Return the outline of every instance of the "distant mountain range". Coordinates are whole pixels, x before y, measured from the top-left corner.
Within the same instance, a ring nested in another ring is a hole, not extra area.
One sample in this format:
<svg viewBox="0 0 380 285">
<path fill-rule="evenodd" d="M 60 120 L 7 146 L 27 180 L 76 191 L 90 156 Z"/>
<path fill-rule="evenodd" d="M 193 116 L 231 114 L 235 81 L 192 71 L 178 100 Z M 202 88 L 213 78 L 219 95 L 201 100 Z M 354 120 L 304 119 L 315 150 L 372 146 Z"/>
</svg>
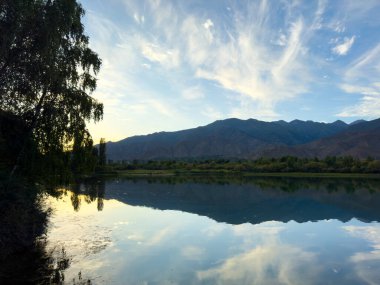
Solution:
<svg viewBox="0 0 380 285">
<path fill-rule="evenodd" d="M 254 159 L 260 157 L 278 157 L 289 155 L 304 157 L 317 157 L 349 155 L 360 158 L 365 158 L 369 156 L 380 159 L 380 119 L 369 121 L 359 120 L 347 125 L 344 121 L 336 121 L 332 123 L 324 123 L 296 120 L 289 122 L 282 121 L 266 122 L 253 119 L 244 120 L 236 119 L 226 119 L 217 121 L 208 125 L 191 129 L 173 132 L 161 132 L 148 135 L 131 137 L 120 141 L 107 143 L 107 158 L 114 160 L 131 160 L 186 159 L 193 158 L 197 159 L 214 158 L 239 158 Z"/>
</svg>

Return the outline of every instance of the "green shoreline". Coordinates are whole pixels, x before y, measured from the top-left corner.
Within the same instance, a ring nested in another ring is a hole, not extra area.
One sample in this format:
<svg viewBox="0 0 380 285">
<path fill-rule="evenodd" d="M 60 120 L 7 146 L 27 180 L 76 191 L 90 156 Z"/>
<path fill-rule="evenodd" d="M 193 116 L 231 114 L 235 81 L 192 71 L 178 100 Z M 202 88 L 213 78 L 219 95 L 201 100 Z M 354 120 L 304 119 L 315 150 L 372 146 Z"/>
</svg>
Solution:
<svg viewBox="0 0 380 285">
<path fill-rule="evenodd" d="M 366 173 L 319 173 L 297 172 L 274 172 L 270 173 L 246 172 L 219 171 L 205 170 L 201 171 L 197 170 L 192 171 L 176 170 L 116 170 L 118 171 L 113 171 L 97 173 L 95 176 L 115 176 L 134 177 L 169 176 L 222 176 L 220 175 L 226 176 L 255 177 L 292 177 L 296 178 L 300 177 L 321 178 L 357 178 L 376 179 L 380 179 L 380 174 Z"/>
</svg>

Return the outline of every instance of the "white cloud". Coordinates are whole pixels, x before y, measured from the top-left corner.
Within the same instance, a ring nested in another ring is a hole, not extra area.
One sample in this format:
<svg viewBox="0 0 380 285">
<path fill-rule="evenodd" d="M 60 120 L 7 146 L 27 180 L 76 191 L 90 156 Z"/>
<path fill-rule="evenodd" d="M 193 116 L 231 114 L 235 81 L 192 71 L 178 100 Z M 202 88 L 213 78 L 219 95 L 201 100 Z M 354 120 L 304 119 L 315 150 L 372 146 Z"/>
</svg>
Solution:
<svg viewBox="0 0 380 285">
<path fill-rule="evenodd" d="M 304 284 L 305 280 L 317 280 L 319 268 L 316 264 L 315 255 L 312 253 L 303 251 L 300 249 L 289 245 L 277 244 L 268 244 L 270 245 L 259 246 L 244 253 L 230 258 L 226 260 L 219 266 L 203 271 L 199 271 L 197 274 L 199 280 L 205 282 L 209 280 L 218 280 L 218 284 Z"/>
<path fill-rule="evenodd" d="M 312 18 L 307 21 L 300 16 L 294 17 L 292 9 L 284 19 L 284 28 L 280 32 L 272 27 L 272 22 L 277 16 L 272 10 L 272 3 L 264 0 L 253 3 L 247 3 L 246 9 L 231 9 L 229 13 L 233 21 L 231 26 L 218 25 L 218 20 L 214 21 L 194 13 L 181 13 L 177 3 L 156 1 L 144 7 L 144 15 L 151 20 L 153 24 L 152 34 L 146 34 L 141 40 L 141 50 L 144 57 L 152 62 L 159 63 L 169 68 L 187 69 L 197 79 L 203 79 L 216 83 L 223 88 L 225 94 L 234 94 L 238 105 L 231 109 L 230 113 L 243 114 L 247 117 L 256 116 L 257 107 L 247 111 L 252 106 L 260 106 L 261 114 L 272 117 L 276 115 L 275 108 L 278 103 L 300 95 L 308 91 L 309 82 L 312 82 L 309 70 L 311 57 L 308 53 L 307 44 L 311 35 L 323 18 L 326 2 L 322 0 L 318 2 L 317 10 Z M 180 92 L 184 99 L 189 99 L 189 93 Z M 273 45 L 273 38 L 277 38 L 276 45 Z"/>
<path fill-rule="evenodd" d="M 239 105 L 233 108 L 228 115 L 228 117 L 239 118 L 246 118 L 244 119 L 253 118 L 260 118 L 263 120 L 272 121 L 270 120 L 278 119 L 279 115 L 274 109 L 273 103 L 269 102 L 253 102 L 248 98 L 241 98 Z"/>
<path fill-rule="evenodd" d="M 344 73 L 343 79 L 344 83 L 340 85 L 340 88 L 347 93 L 357 94 L 361 96 L 356 104 L 346 107 L 336 115 L 340 117 L 362 117 L 375 118 L 380 117 L 380 80 L 379 82 L 380 74 L 380 43 L 378 45 L 370 49 L 355 60 L 350 65 Z"/>
<path fill-rule="evenodd" d="M 145 22 L 145 18 L 144 16 L 140 16 L 138 13 L 134 13 L 133 16 L 133 17 L 136 23 L 141 24 L 143 24 Z"/>
<path fill-rule="evenodd" d="M 279 104 L 311 93 L 322 74 L 329 74 L 327 69 L 317 75 L 315 71 L 336 63 L 323 61 L 315 51 L 315 40 L 323 37 L 328 29 L 328 37 L 341 39 L 330 43 L 333 52 L 339 55 L 348 55 L 356 39 L 355 35 L 344 39 L 335 33 L 344 32 L 347 20 L 337 15 L 330 16 L 326 11 L 335 6 L 325 0 L 316 1 L 306 7 L 302 1 L 248 1 L 238 4 L 229 2 L 230 8 L 222 13 L 213 10 L 208 6 L 190 5 L 187 1 L 123 0 L 125 7 L 125 18 L 116 23 L 108 20 L 102 15 L 86 14 L 90 20 L 86 27 L 93 31 L 90 37 L 92 46 L 101 56 L 103 64 L 95 97 L 105 103 L 105 119 L 108 126 L 118 125 L 108 119 L 129 120 L 128 132 L 145 133 L 151 131 L 180 129 L 230 116 L 242 118 L 254 118 L 272 120 L 281 116 L 277 109 Z M 362 91 L 365 87 L 377 90 L 373 79 L 380 74 L 379 52 L 375 47 L 349 66 L 342 76 L 342 90 L 352 93 L 355 88 Z M 367 89 L 356 106 L 348 106 L 338 114 L 346 117 L 351 113 L 375 114 L 376 93 Z M 161 118 L 144 125 L 135 122 L 147 122 L 155 116 Z M 356 3 L 351 1 L 348 5 L 352 10 Z M 126 131 L 121 131 L 119 136 L 125 136 Z M 199 116 L 193 116 L 195 107 Z M 372 7 L 376 1 L 369 0 Z M 167 122 L 174 117 L 173 123 Z M 128 127 L 119 127 L 120 131 Z"/>
<path fill-rule="evenodd" d="M 285 41 L 285 35 L 282 35 L 282 41 L 283 48 L 281 52 L 270 49 L 269 45 L 256 41 L 262 31 L 252 29 L 251 25 L 245 22 L 238 25 L 237 30 L 239 30 L 238 34 L 227 43 L 217 40 L 218 44 L 212 46 L 211 52 L 205 52 L 204 58 L 209 59 L 197 68 L 196 75 L 197 77 L 217 82 L 222 87 L 226 90 L 234 92 L 241 95 L 240 100 L 243 108 L 240 113 L 247 113 L 243 110 L 251 105 L 260 106 L 261 113 L 267 113 L 274 114 L 274 110 L 276 103 L 293 97 L 303 93 L 307 90 L 308 75 L 307 68 L 303 61 L 304 52 L 302 38 L 304 30 L 304 25 L 302 20 L 299 19 L 291 25 L 288 32 L 290 37 Z M 257 116 L 254 108 L 245 117 Z M 260 21 L 265 23 L 265 18 Z M 207 55 L 211 55 L 211 60 Z M 235 109 L 234 113 L 239 113 Z"/>
<path fill-rule="evenodd" d="M 342 43 L 337 45 L 336 46 L 332 48 L 332 52 L 340 56 L 347 55 L 347 54 L 353 45 L 355 41 L 355 36 L 350 37 L 352 38 L 345 37 Z"/>
<path fill-rule="evenodd" d="M 112 141 L 122 139 L 133 134 L 145 134 L 154 132 L 158 130 L 177 130 L 176 125 L 191 126 L 190 121 L 180 111 L 174 100 L 162 94 L 146 83 L 144 76 L 151 74 L 158 74 L 165 80 L 166 73 L 162 72 L 162 68 L 169 71 L 175 69 L 180 63 L 178 51 L 162 45 L 154 45 L 155 39 L 145 39 L 138 33 L 134 31 L 124 31 L 122 27 L 118 26 L 112 21 L 90 11 L 86 16 L 87 25 L 90 33 L 96 35 L 91 37 L 91 47 L 99 54 L 103 62 L 98 78 L 98 86 L 93 96 L 104 104 L 104 120 L 96 124 L 90 123 L 89 128 L 96 142 L 103 136 Z M 130 18 L 134 19 L 132 14 Z"/>
<path fill-rule="evenodd" d="M 205 64 L 210 58 L 212 54 L 212 44 L 214 39 L 213 32 L 209 29 L 205 29 L 201 23 L 196 17 L 192 16 L 187 16 L 183 21 L 181 25 L 180 30 L 176 32 L 185 36 L 176 44 L 182 46 L 185 52 L 187 62 L 194 68 L 201 65 Z"/>
<path fill-rule="evenodd" d="M 344 24 L 340 21 L 336 21 L 331 24 L 332 31 L 333 30 L 338 33 L 342 33 L 345 32 L 346 28 Z"/>
<path fill-rule="evenodd" d="M 189 88 L 188 89 L 184 89 L 182 93 L 182 97 L 187 100 L 194 100 L 201 99 L 205 97 L 204 93 L 201 87 L 197 86 Z"/>
<path fill-rule="evenodd" d="M 206 28 L 205 29 L 209 30 L 210 28 L 214 26 L 213 22 L 209 19 L 207 19 L 205 23 L 202 25 Z"/>
<path fill-rule="evenodd" d="M 202 115 L 211 119 L 212 120 L 217 120 L 224 119 L 224 117 L 222 113 L 214 108 L 210 106 L 206 106 L 201 112 Z"/>
<path fill-rule="evenodd" d="M 347 226 L 343 227 L 349 234 L 357 238 L 360 238 L 366 240 L 372 248 L 371 250 L 364 252 L 358 252 L 351 256 L 350 260 L 354 265 L 354 270 L 359 277 L 367 284 L 373 285 L 378 284 L 378 280 L 380 280 L 380 273 L 378 270 L 374 270 L 374 268 L 377 268 L 380 261 L 380 227 L 375 225 L 371 225 L 369 226 Z"/>
<path fill-rule="evenodd" d="M 344 14 L 349 15 L 351 21 L 352 20 L 357 20 L 361 21 L 367 17 L 369 12 L 373 11 L 377 11 L 375 10 L 380 6 L 380 2 L 377 0 L 369 0 L 363 1 L 351 0 L 347 0 L 343 2 L 342 1 L 341 9 Z M 373 19 L 376 20 L 378 19 Z"/>
<path fill-rule="evenodd" d="M 378 96 L 363 96 L 360 100 L 358 104 L 344 108 L 341 112 L 336 115 L 339 117 L 361 117 L 376 118 L 380 117 L 380 92 Z"/>
<path fill-rule="evenodd" d="M 368 75 L 372 79 L 377 78 L 378 80 L 380 73 L 380 43 L 374 47 L 370 49 L 353 62 L 349 67 L 345 73 L 345 78 L 346 76 L 347 81 L 351 81 L 354 79 L 361 78 L 368 79 Z"/>
<path fill-rule="evenodd" d="M 155 44 L 143 42 L 141 48 L 141 52 L 144 57 L 152 62 L 156 62 L 167 68 L 174 68 L 179 66 L 180 61 L 179 54 L 180 56 L 179 50 L 175 49 L 165 49 Z"/>
<path fill-rule="evenodd" d="M 380 88 L 379 83 L 376 83 L 372 85 L 374 86 L 362 86 L 346 84 L 342 84 L 341 87 L 345 92 L 350 93 L 355 93 L 362 94 L 368 96 L 379 96 L 380 98 Z"/>
<path fill-rule="evenodd" d="M 276 42 L 274 43 L 280 46 L 286 46 L 287 42 L 287 39 L 285 34 L 280 34 L 280 36 Z"/>
<path fill-rule="evenodd" d="M 181 250 L 181 254 L 183 255 L 185 259 L 189 260 L 193 260 L 198 261 L 202 260 L 203 257 L 204 259 L 205 250 L 199 247 L 195 246 L 186 246 Z"/>
<path fill-rule="evenodd" d="M 314 30 L 318 30 L 322 29 L 323 25 L 323 15 L 324 15 L 327 4 L 327 0 L 319 0 L 317 10 L 316 9 L 314 20 L 312 26 L 311 24 L 311 29 Z"/>
</svg>

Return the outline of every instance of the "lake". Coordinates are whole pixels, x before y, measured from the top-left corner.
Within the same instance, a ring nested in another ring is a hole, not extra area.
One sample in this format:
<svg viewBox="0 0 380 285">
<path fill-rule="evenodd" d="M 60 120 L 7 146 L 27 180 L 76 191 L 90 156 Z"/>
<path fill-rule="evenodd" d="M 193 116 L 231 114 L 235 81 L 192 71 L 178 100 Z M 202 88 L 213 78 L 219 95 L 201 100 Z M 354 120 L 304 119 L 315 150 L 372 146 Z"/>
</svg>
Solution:
<svg viewBox="0 0 380 285">
<path fill-rule="evenodd" d="M 67 284 L 82 282 L 86 284 L 294 284 L 380 284 L 380 180 L 353 179 L 239 178 L 205 178 L 168 177 L 163 178 L 115 178 L 102 181 L 92 181 L 59 189 L 60 197 L 46 196 L 46 204 L 53 209 L 48 227 L 46 247 L 56 262 L 65 261 L 60 271 Z"/>
</svg>

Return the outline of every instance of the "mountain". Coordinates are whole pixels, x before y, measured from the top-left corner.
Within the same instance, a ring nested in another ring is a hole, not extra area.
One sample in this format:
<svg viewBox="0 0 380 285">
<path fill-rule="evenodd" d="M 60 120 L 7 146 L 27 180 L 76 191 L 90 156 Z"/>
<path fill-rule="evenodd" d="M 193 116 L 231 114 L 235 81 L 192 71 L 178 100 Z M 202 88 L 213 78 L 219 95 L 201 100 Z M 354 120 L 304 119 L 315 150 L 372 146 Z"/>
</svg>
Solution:
<svg viewBox="0 0 380 285">
<path fill-rule="evenodd" d="M 350 125 L 353 125 L 364 122 L 368 122 L 365 120 L 359 119 L 361 120 L 357 120 L 350 123 Z"/>
<path fill-rule="evenodd" d="M 353 124 L 352 122 L 345 130 L 334 135 L 327 137 L 305 144 L 292 147 L 269 147 L 259 154 L 259 156 L 265 156 L 278 157 L 288 155 L 303 157 L 315 157 L 338 156 L 345 156 L 349 155 L 354 157 L 363 158 L 370 156 L 376 158 L 380 158 L 380 118 L 372 121 L 364 121 Z"/>
<path fill-rule="evenodd" d="M 261 154 L 265 154 L 268 149 L 282 149 L 287 152 L 289 148 L 317 141 L 321 139 L 331 137 L 360 124 L 351 126 L 341 121 L 337 121 L 332 123 L 321 123 L 317 122 L 296 120 L 289 122 L 282 121 L 266 122 L 253 119 L 244 120 L 234 119 L 226 119 L 217 121 L 208 125 L 196 128 L 174 132 L 163 132 L 142 136 L 136 136 L 124 139 L 118 142 L 109 142 L 107 145 L 107 158 L 114 160 L 129 160 L 138 159 L 142 160 L 159 159 L 202 158 L 213 157 L 236 158 L 251 158 L 256 157 Z"/>
</svg>

